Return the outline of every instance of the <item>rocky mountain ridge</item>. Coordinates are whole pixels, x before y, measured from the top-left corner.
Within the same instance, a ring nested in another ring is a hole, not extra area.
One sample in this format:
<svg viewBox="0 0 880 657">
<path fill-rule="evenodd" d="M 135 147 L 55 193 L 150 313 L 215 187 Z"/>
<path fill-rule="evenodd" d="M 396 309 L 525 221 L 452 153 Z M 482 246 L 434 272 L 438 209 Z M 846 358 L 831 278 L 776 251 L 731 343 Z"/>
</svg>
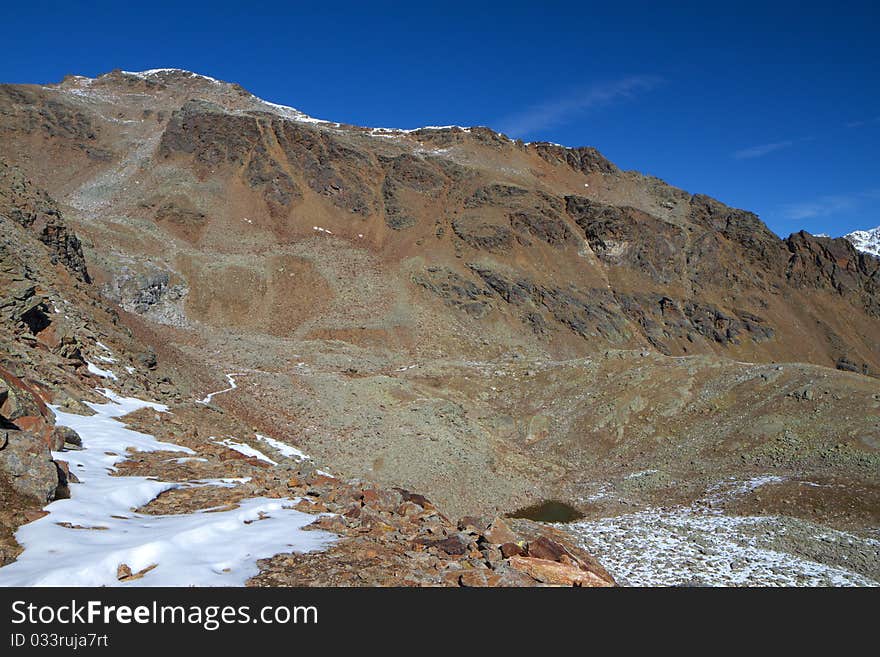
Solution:
<svg viewBox="0 0 880 657">
<path fill-rule="evenodd" d="M 854 231 L 844 236 L 844 238 L 853 244 L 854 248 L 861 252 L 878 257 L 880 257 L 880 226 L 872 229 Z"/>
</svg>

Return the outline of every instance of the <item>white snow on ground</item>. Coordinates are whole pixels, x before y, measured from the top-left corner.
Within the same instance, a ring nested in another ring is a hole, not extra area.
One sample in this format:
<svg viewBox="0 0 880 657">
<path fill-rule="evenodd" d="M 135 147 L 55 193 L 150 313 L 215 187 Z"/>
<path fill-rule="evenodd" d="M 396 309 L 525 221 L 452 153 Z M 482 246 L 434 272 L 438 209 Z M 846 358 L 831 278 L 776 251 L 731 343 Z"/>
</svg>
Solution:
<svg viewBox="0 0 880 657">
<path fill-rule="evenodd" d="M 261 434 L 255 434 L 257 439 L 265 442 L 274 448 L 285 457 L 293 457 L 301 460 L 312 460 L 311 457 L 295 447 Z M 331 477 L 334 475 L 324 470 L 316 469 L 316 472 L 321 475 Z"/>
<path fill-rule="evenodd" d="M 315 226 L 314 225 L 313 230 L 317 232 L 321 232 L 330 235 L 334 234 L 329 230 L 319 226 Z"/>
<path fill-rule="evenodd" d="M 124 398 L 104 389 L 108 404 L 87 404 L 97 413 L 92 416 L 75 415 L 53 406 L 58 423 L 74 428 L 83 438 L 83 450 L 54 454 L 67 461 L 81 483 L 71 485 L 72 498 L 54 502 L 45 507 L 49 515 L 20 527 L 15 537 L 25 549 L 16 562 L 0 569 L 0 586 L 240 586 L 259 571 L 255 561 L 285 552 L 307 552 L 324 549 L 336 538 L 324 531 L 301 531 L 316 518 L 290 508 L 298 500 L 257 498 L 243 500 L 235 510 L 158 516 L 135 513 L 132 509 L 147 503 L 164 491 L 186 485 L 235 485 L 232 480 L 175 484 L 142 477 L 112 477 L 115 464 L 124 460 L 127 447 L 142 451 L 170 450 L 192 454 L 191 449 L 157 441 L 154 437 L 128 428 L 115 419 L 143 407 L 165 412 L 165 406 L 130 398 Z M 124 562 L 136 573 L 155 565 L 142 578 L 119 583 L 116 568 Z"/>
<path fill-rule="evenodd" d="M 716 504 L 720 503 L 726 500 L 746 495 L 763 486 L 785 482 L 785 478 L 775 475 L 763 475 L 744 481 L 737 480 L 733 478 L 723 480 L 714 484 L 707 489 L 706 501 Z"/>
<path fill-rule="evenodd" d="M 765 486 L 784 482 L 784 478 L 774 475 L 762 475 L 745 481 L 726 479 L 709 487 L 704 498 L 690 507 L 654 508 L 634 513 L 579 522 L 558 526 L 575 535 L 583 547 L 599 559 L 620 584 L 634 586 L 665 586 L 692 583 L 715 586 L 876 586 L 880 583 L 848 569 L 815 562 L 806 557 L 780 550 L 779 542 L 789 530 L 784 520 L 777 516 L 730 516 L 717 509 L 719 505 Z M 816 541 L 827 540 L 826 533 L 846 544 L 860 543 L 872 549 L 880 548 L 880 542 L 833 530 L 826 530 L 825 534 L 813 536 Z M 596 498 L 604 497 L 605 486 Z"/>
<path fill-rule="evenodd" d="M 293 457 L 302 460 L 310 459 L 310 457 L 300 450 L 295 447 L 261 434 L 256 434 L 256 438 L 268 444 L 275 449 L 285 457 Z"/>
<path fill-rule="evenodd" d="M 212 440 L 217 444 L 222 445 L 248 457 L 253 457 L 273 465 L 277 465 L 277 463 L 258 450 L 246 444 L 237 442 L 229 438 L 221 440 Z"/>
<path fill-rule="evenodd" d="M 850 570 L 818 563 L 794 554 L 773 549 L 771 539 L 780 532 L 778 517 L 738 517 L 687 508 L 669 510 L 655 509 L 592 521 L 583 521 L 564 527 L 577 536 L 584 547 L 599 559 L 620 584 L 635 586 L 667 586 L 693 582 L 713 586 L 879 586 L 877 582 Z"/>
<path fill-rule="evenodd" d="M 118 378 L 112 371 L 103 369 L 92 363 L 88 361 L 86 361 L 87 368 L 89 372 L 103 378 L 105 378 L 113 380 L 117 380 Z"/>
<path fill-rule="evenodd" d="M 202 399 L 197 401 L 197 403 L 204 404 L 209 404 L 216 395 L 222 394 L 233 390 L 238 387 L 234 377 L 239 376 L 244 376 L 241 374 L 233 374 L 225 374 L 230 386 L 224 389 L 210 393 Z"/>
<path fill-rule="evenodd" d="M 635 472 L 625 476 L 624 479 L 635 479 L 647 476 L 654 474 L 658 472 L 656 469 L 651 469 Z"/>
<path fill-rule="evenodd" d="M 225 478 L 217 478 L 190 480 L 180 485 L 181 488 L 194 488 L 209 487 L 232 488 L 244 483 L 251 481 L 251 477 L 227 477 Z"/>
</svg>

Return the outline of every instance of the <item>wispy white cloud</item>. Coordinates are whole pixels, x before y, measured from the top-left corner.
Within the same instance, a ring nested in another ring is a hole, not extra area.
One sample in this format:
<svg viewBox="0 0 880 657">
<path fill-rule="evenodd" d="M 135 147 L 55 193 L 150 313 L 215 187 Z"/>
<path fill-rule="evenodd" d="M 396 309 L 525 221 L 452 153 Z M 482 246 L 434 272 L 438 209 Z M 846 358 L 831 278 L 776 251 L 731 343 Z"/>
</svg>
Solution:
<svg viewBox="0 0 880 657">
<path fill-rule="evenodd" d="M 858 201 L 857 197 L 844 195 L 827 195 L 812 200 L 788 204 L 783 207 L 783 213 L 788 219 L 799 220 L 829 216 L 855 207 Z"/>
<path fill-rule="evenodd" d="M 803 137 L 762 144 L 735 151 L 732 155 L 735 159 L 748 159 L 762 157 L 771 153 L 792 147 L 798 144 L 815 140 L 816 136 L 807 136 Z"/>
<path fill-rule="evenodd" d="M 662 78 L 655 76 L 631 76 L 610 83 L 594 85 L 571 94 L 537 104 L 521 112 L 515 113 L 501 120 L 498 125 L 503 132 L 514 137 L 522 137 L 560 125 L 592 109 L 631 99 L 640 94 L 652 90 L 663 82 Z"/>
<path fill-rule="evenodd" d="M 852 121 L 845 124 L 845 127 L 852 129 L 866 126 L 874 124 L 880 123 L 880 116 L 862 120 Z"/>
<path fill-rule="evenodd" d="M 800 220 L 833 216 L 838 213 L 855 209 L 867 201 L 880 199 L 880 188 L 876 188 L 854 193 L 822 196 L 809 200 L 795 203 L 787 204 L 782 207 L 782 214 L 787 218 L 793 220 Z"/>
<path fill-rule="evenodd" d="M 785 140 L 783 141 L 773 142 L 754 146 L 738 150 L 733 153 L 734 159 L 748 159 L 762 157 L 771 153 L 788 148 L 796 144 L 799 140 Z"/>
</svg>

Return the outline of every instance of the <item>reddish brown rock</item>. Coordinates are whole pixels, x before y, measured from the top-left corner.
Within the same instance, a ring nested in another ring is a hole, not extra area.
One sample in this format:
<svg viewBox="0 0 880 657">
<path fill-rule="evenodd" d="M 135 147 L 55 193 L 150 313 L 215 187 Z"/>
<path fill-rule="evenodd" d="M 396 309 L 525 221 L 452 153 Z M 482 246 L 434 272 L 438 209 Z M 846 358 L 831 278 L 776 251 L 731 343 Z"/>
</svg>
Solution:
<svg viewBox="0 0 880 657">
<path fill-rule="evenodd" d="M 540 536 L 529 542 L 526 551 L 527 556 L 553 561 L 560 561 L 563 556 L 571 556 L 564 546 L 544 536 Z"/>
<path fill-rule="evenodd" d="M 509 558 L 513 556 L 526 556 L 528 551 L 525 546 L 511 542 L 501 544 L 500 549 L 503 558 Z"/>
<path fill-rule="evenodd" d="M 517 543 L 521 538 L 511 530 L 507 523 L 501 518 L 496 518 L 484 533 L 485 538 L 491 543 L 498 545 L 502 545 L 506 543 Z"/>
<path fill-rule="evenodd" d="M 131 569 L 126 563 L 120 563 L 117 568 L 117 579 L 121 581 L 131 578 L 133 574 Z"/>
<path fill-rule="evenodd" d="M 586 587 L 611 587 L 616 585 L 612 580 L 604 579 L 595 573 L 581 569 L 576 566 L 532 557 L 514 556 L 508 561 L 512 567 L 528 575 L 538 581 L 550 585 Z"/>
</svg>

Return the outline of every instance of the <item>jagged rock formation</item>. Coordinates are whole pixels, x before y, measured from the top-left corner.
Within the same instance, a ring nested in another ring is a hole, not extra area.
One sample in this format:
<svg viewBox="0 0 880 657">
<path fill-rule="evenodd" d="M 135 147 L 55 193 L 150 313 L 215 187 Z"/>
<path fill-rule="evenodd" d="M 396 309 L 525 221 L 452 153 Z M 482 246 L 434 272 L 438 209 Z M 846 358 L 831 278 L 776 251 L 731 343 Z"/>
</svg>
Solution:
<svg viewBox="0 0 880 657">
<path fill-rule="evenodd" d="M 0 213 L 35 232 L 40 240 L 50 249 L 53 264 L 60 262 L 72 273 L 85 282 L 90 282 L 79 238 L 68 229 L 56 204 L 45 191 L 37 188 L 21 174 L 17 168 L 0 159 Z"/>
</svg>

